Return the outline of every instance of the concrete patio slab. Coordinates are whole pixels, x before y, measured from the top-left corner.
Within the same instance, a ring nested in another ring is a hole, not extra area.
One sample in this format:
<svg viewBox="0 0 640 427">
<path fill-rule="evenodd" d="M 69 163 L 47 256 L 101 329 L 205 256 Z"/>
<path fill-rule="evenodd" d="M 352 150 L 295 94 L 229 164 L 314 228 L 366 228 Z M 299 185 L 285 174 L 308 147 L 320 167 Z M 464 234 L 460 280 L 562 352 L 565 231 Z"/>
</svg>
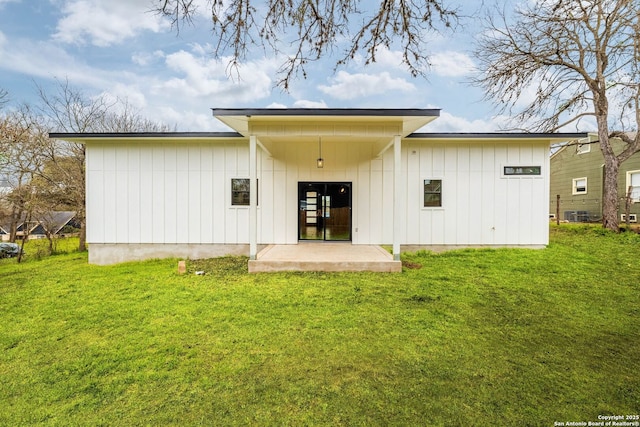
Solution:
<svg viewBox="0 0 640 427">
<path fill-rule="evenodd" d="M 314 243 L 300 243 L 296 245 L 270 245 L 257 254 L 257 260 L 249 260 L 249 273 L 288 271 L 314 271 L 337 272 L 345 271 L 402 272 L 402 266 L 400 261 L 395 261 L 390 253 L 379 246 L 373 245 L 355 245 L 347 243 L 312 242 Z"/>
</svg>

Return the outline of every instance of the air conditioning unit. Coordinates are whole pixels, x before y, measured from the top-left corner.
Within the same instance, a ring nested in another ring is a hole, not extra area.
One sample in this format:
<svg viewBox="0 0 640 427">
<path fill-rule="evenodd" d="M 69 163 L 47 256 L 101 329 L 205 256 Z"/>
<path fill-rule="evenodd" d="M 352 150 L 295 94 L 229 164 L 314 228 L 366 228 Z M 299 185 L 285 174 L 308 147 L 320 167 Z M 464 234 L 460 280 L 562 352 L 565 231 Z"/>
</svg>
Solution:
<svg viewBox="0 0 640 427">
<path fill-rule="evenodd" d="M 633 223 L 637 223 L 637 215 L 635 214 L 629 214 L 629 222 Z M 621 222 L 626 222 L 626 214 L 621 214 Z"/>
</svg>

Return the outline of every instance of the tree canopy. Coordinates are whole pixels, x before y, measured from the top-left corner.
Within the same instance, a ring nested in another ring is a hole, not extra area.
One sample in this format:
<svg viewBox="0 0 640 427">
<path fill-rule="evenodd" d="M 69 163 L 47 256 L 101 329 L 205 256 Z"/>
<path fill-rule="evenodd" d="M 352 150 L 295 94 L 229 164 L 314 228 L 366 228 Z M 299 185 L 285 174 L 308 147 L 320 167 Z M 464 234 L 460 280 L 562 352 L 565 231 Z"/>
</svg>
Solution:
<svg viewBox="0 0 640 427">
<path fill-rule="evenodd" d="M 287 58 L 280 67 L 278 85 L 287 91 L 292 78 L 299 74 L 306 77 L 308 63 L 330 55 L 336 50 L 341 50 L 335 62 L 335 67 L 345 64 L 359 55 L 364 56 L 366 65 L 375 61 L 378 48 L 398 45 L 402 51 L 404 63 L 413 76 L 421 75 L 428 66 L 428 58 L 425 47 L 428 33 L 441 28 L 454 27 L 458 22 L 459 10 L 446 6 L 446 0 L 380 0 L 376 2 L 363 2 L 356 0 L 271 0 L 260 2 L 253 0 L 209 0 L 215 56 L 231 55 L 230 67 L 237 66 L 246 56 L 250 48 L 258 47 L 276 54 L 284 54 Z M 198 10 L 194 0 L 156 0 L 154 11 L 170 18 L 175 28 L 179 29 L 182 23 L 191 23 Z"/>
</svg>

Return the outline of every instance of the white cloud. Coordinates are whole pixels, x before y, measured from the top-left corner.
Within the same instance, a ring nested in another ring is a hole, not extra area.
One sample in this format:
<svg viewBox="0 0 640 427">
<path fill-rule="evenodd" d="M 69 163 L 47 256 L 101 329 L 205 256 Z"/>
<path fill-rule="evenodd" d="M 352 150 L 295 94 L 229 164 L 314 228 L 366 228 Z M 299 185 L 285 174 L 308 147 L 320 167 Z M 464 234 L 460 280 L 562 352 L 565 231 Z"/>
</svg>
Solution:
<svg viewBox="0 0 640 427">
<path fill-rule="evenodd" d="M 296 108 L 327 108 L 327 104 L 323 101 L 298 100 L 294 103 L 293 107 Z"/>
<path fill-rule="evenodd" d="M 388 72 L 384 72 L 377 74 L 369 74 L 359 73 L 353 74 L 343 71 L 339 71 L 336 76 L 330 79 L 331 85 L 321 85 L 317 88 L 322 92 L 340 100 L 346 100 L 383 94 L 389 92 L 407 92 L 415 90 L 415 86 L 404 79 L 400 78 L 393 78 Z"/>
<path fill-rule="evenodd" d="M 451 51 L 433 54 L 430 59 L 431 65 L 431 70 L 438 75 L 448 77 L 458 77 L 471 74 L 475 69 L 475 65 L 472 59 L 467 55 L 459 52 Z"/>
<path fill-rule="evenodd" d="M 149 52 L 142 52 L 134 53 L 131 58 L 132 62 L 137 65 L 143 66 L 147 66 L 155 62 L 160 59 L 164 59 L 165 55 L 161 50 L 157 50 L 151 53 Z"/>
<path fill-rule="evenodd" d="M 463 133 L 472 132 L 498 132 L 506 126 L 508 119 L 504 116 L 495 116 L 488 119 L 480 119 L 470 120 L 441 111 L 440 117 L 417 132 L 459 132 Z"/>
<path fill-rule="evenodd" d="M 180 77 L 172 77 L 156 86 L 156 92 L 162 92 L 166 91 L 175 97 L 195 99 L 207 98 L 218 105 L 238 105 L 238 103 L 254 103 L 271 95 L 272 82 L 266 71 L 274 67 L 268 60 L 242 64 L 230 78 L 227 74 L 227 63 L 225 59 L 218 60 L 203 56 L 198 56 L 186 51 L 182 50 L 166 56 L 166 66 Z"/>
<path fill-rule="evenodd" d="M 150 7 L 148 0 L 65 0 L 61 8 L 65 16 L 57 23 L 57 31 L 54 35 L 54 39 L 67 43 L 83 45 L 88 42 L 96 46 L 103 47 L 121 43 L 125 40 L 131 38 L 144 31 L 151 31 L 156 33 L 169 28 L 169 23 L 161 17 L 149 11 Z"/>
</svg>

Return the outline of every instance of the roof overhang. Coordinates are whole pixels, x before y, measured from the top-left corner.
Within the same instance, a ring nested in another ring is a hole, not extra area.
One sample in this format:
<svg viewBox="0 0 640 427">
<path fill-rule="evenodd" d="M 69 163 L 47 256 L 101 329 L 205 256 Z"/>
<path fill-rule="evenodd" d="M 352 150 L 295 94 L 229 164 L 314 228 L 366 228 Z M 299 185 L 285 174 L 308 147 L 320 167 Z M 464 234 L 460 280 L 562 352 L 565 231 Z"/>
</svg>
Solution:
<svg viewBox="0 0 640 427">
<path fill-rule="evenodd" d="M 485 141 L 499 142 L 528 141 L 537 141 L 544 142 L 549 144 L 570 141 L 587 137 L 589 132 L 567 133 L 506 133 L 497 132 L 493 133 L 414 133 L 407 136 L 407 139 L 424 140 L 434 141 L 435 140 L 447 140 L 484 142 Z"/>
<path fill-rule="evenodd" d="M 246 108 L 240 109 L 212 108 L 213 116 L 244 136 L 250 136 L 253 126 L 260 125 L 277 125 L 282 124 L 291 125 L 297 123 L 334 123 L 381 124 L 396 124 L 401 126 L 402 136 L 408 135 L 436 119 L 440 114 L 440 109 L 336 109 L 322 108 L 318 109 L 300 108 L 292 109 L 284 108 L 278 109 L 270 108 L 264 109 Z"/>
<path fill-rule="evenodd" d="M 191 142 L 200 140 L 204 141 L 238 139 L 242 141 L 247 140 L 242 135 L 236 132 L 135 132 L 83 133 L 72 133 L 54 132 L 49 134 L 50 138 L 80 143 L 112 141 L 123 142 L 146 142 L 169 141 L 174 142 L 183 140 Z"/>
</svg>

